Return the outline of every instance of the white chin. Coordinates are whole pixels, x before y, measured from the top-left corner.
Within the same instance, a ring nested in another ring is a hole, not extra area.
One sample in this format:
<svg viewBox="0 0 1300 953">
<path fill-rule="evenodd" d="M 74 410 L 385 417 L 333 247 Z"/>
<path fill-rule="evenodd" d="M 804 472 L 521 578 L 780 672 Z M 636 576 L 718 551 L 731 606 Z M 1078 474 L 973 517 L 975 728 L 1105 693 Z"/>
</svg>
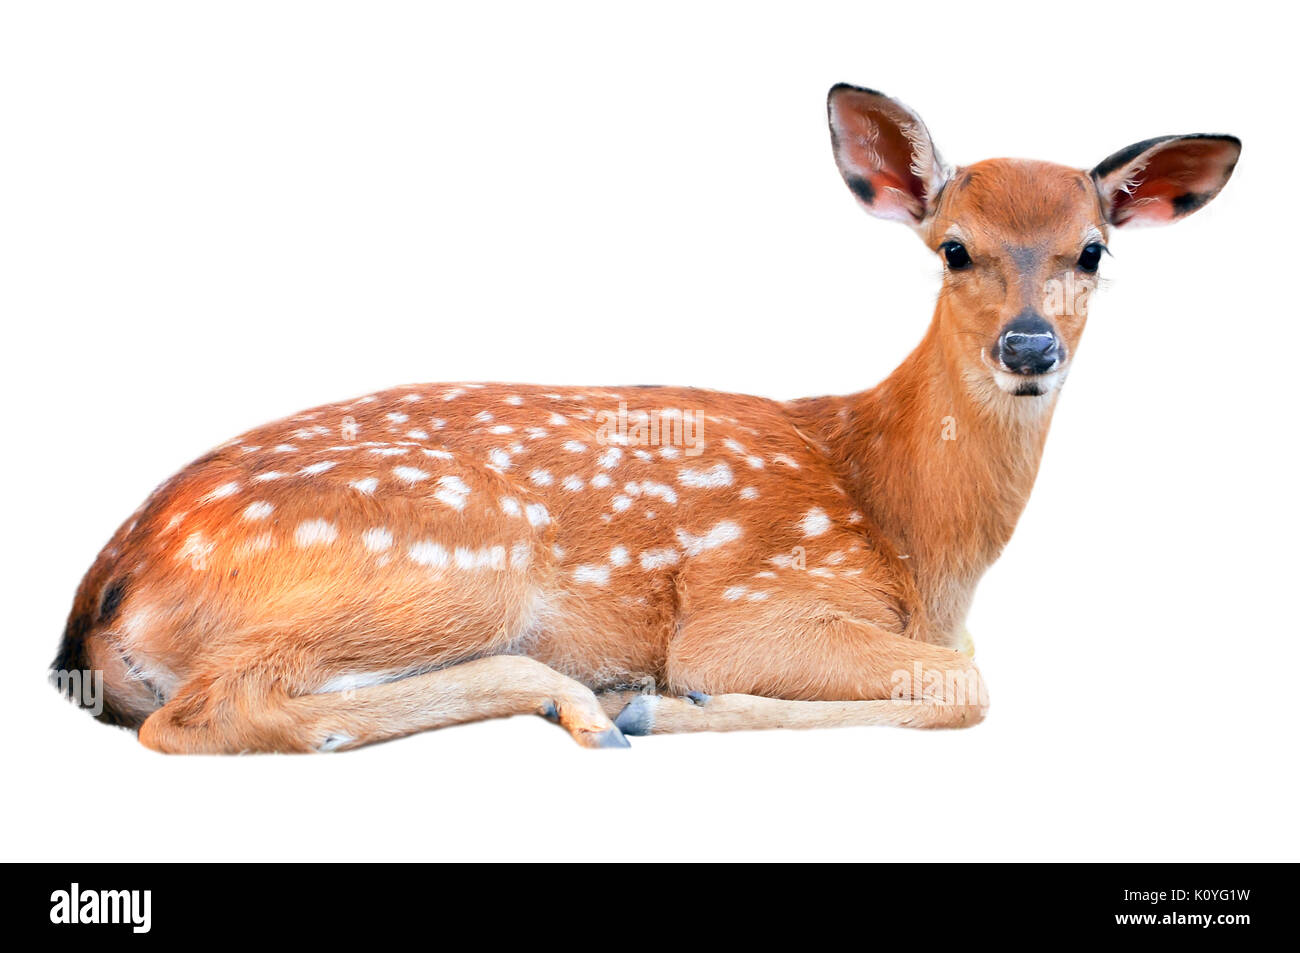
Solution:
<svg viewBox="0 0 1300 953">
<path fill-rule="evenodd" d="M 1000 390 L 1011 395 L 1023 397 L 1043 397 L 1054 393 L 1063 383 L 1066 369 L 1062 367 L 1048 373 L 1039 375 L 1025 375 L 1015 374 L 1000 370 L 993 371 L 995 381 Z"/>
</svg>

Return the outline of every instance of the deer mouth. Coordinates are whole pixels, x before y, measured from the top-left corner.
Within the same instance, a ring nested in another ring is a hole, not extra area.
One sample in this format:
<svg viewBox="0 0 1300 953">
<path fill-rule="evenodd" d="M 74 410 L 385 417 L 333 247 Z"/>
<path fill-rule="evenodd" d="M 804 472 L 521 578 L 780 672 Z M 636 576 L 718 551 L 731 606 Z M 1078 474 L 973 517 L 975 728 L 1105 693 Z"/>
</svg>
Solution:
<svg viewBox="0 0 1300 953">
<path fill-rule="evenodd" d="M 1009 395 L 1017 397 L 1039 397 L 1048 395 L 1056 391 L 1064 382 L 1067 371 L 1067 360 L 1058 360 L 1048 371 L 1029 375 L 1021 371 L 1014 371 L 994 361 L 986 351 L 981 353 L 982 360 L 999 390 Z"/>
</svg>

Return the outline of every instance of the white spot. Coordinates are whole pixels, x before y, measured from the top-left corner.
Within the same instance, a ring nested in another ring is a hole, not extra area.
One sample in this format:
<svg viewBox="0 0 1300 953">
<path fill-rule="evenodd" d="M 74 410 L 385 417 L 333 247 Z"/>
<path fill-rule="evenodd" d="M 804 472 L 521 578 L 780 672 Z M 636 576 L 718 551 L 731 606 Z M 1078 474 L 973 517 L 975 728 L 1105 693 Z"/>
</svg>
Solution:
<svg viewBox="0 0 1300 953">
<path fill-rule="evenodd" d="M 423 397 L 417 393 L 409 393 L 400 398 L 404 402 L 412 403 L 420 401 Z"/>
<path fill-rule="evenodd" d="M 405 436 L 415 440 L 426 440 L 430 438 L 427 432 L 423 430 L 416 429 L 407 432 Z"/>
<path fill-rule="evenodd" d="M 529 523 L 534 526 L 544 526 L 550 523 L 550 516 L 545 506 L 540 503 L 528 504 L 525 508 L 525 513 Z"/>
<path fill-rule="evenodd" d="M 300 470 L 300 475 L 316 475 L 327 471 L 337 466 L 337 461 L 324 461 L 305 466 Z"/>
<path fill-rule="evenodd" d="M 647 481 L 640 485 L 643 493 L 648 496 L 658 498 L 669 504 L 676 504 L 678 500 L 676 492 L 669 485 Z"/>
<path fill-rule="evenodd" d="M 809 575 L 825 578 L 834 578 L 835 575 L 833 571 L 825 568 L 818 567 L 813 569 L 808 570 Z"/>
<path fill-rule="evenodd" d="M 297 450 L 295 446 L 288 444 L 281 444 L 273 447 L 273 452 L 278 452 L 282 453 L 293 452 Z"/>
<path fill-rule="evenodd" d="M 595 488 L 608 488 L 612 483 L 611 479 L 607 474 L 599 473 L 591 478 L 590 485 Z"/>
<path fill-rule="evenodd" d="M 754 602 L 767 600 L 769 597 L 769 592 L 760 590 L 749 593 L 746 597 L 748 601 Z"/>
<path fill-rule="evenodd" d="M 330 522 L 318 519 L 304 521 L 299 524 L 295 531 L 294 539 L 297 545 L 303 547 L 328 544 L 333 542 L 337 538 L 338 532 L 336 527 Z"/>
<path fill-rule="evenodd" d="M 521 569 L 527 566 L 531 559 L 531 546 L 525 541 L 516 542 L 511 548 L 510 555 L 510 563 L 513 568 Z"/>
<path fill-rule="evenodd" d="M 481 422 L 490 422 L 495 418 L 489 411 L 482 411 L 475 415 L 474 420 Z"/>
<path fill-rule="evenodd" d="M 759 498 L 759 490 L 754 486 L 747 486 L 739 494 L 742 499 L 747 500 L 753 500 Z"/>
<path fill-rule="evenodd" d="M 454 458 L 452 453 L 444 450 L 424 449 L 421 452 L 426 456 L 430 458 L 444 460 L 450 460 Z"/>
<path fill-rule="evenodd" d="M 630 556 L 626 547 L 620 545 L 614 547 L 610 553 L 610 560 L 613 565 L 617 567 L 621 567 L 627 565 L 630 561 Z"/>
<path fill-rule="evenodd" d="M 611 505 L 615 512 L 622 512 L 629 508 L 632 503 L 632 499 L 624 495 L 619 494 L 613 498 Z"/>
<path fill-rule="evenodd" d="M 823 562 L 829 565 L 839 565 L 845 560 L 845 554 L 841 551 L 835 551 L 825 556 Z"/>
<path fill-rule="evenodd" d="M 522 513 L 522 509 L 517 499 L 510 497 L 502 497 L 499 502 L 500 509 L 506 515 L 513 517 L 519 517 Z"/>
<path fill-rule="evenodd" d="M 683 529 L 677 529 L 677 536 L 680 544 L 687 555 L 697 555 L 707 550 L 716 548 L 741 538 L 743 532 L 740 526 L 733 521 L 725 520 L 718 523 L 702 536 L 695 536 Z"/>
<path fill-rule="evenodd" d="M 504 424 L 500 424 L 489 428 L 489 432 L 493 434 L 504 435 L 514 433 L 515 428 L 512 426 Z"/>
<path fill-rule="evenodd" d="M 610 447 L 598 457 L 597 463 L 599 467 L 603 469 L 608 469 L 616 466 L 623 456 L 623 451 L 618 447 Z"/>
<path fill-rule="evenodd" d="M 536 469 L 530 473 L 530 480 L 540 486 L 550 486 L 553 482 L 553 476 L 549 471 L 542 469 Z"/>
<path fill-rule="evenodd" d="M 848 517 L 848 522 L 851 524 L 856 524 L 861 522 L 864 518 L 862 513 L 855 510 L 850 513 Z"/>
<path fill-rule="evenodd" d="M 652 459 L 652 454 L 647 451 L 641 449 L 637 449 L 633 451 L 634 456 L 643 461 L 648 461 Z"/>
<path fill-rule="evenodd" d="M 205 571 L 208 567 L 208 560 L 215 547 L 215 543 L 207 541 L 202 533 L 196 532 L 188 536 L 176 556 L 177 561 L 188 561 L 194 571 Z"/>
<path fill-rule="evenodd" d="M 505 400 L 503 401 L 513 406 L 521 406 L 524 402 L 523 398 L 517 395 L 513 395 L 503 399 Z"/>
<path fill-rule="evenodd" d="M 772 457 L 772 462 L 781 464 L 794 469 L 799 469 L 799 463 L 786 454 L 777 454 Z"/>
<path fill-rule="evenodd" d="M 814 537 L 822 535 L 830 529 L 831 521 L 825 511 L 817 507 L 812 507 L 801 520 L 800 525 L 804 535 L 808 537 Z"/>
<path fill-rule="evenodd" d="M 352 488 L 364 494 L 368 495 L 373 494 L 378 485 L 379 479 L 372 477 L 351 481 L 348 485 Z"/>
<path fill-rule="evenodd" d="M 749 591 L 746 586 L 732 586 L 723 591 L 723 597 L 725 601 L 737 601 Z"/>
<path fill-rule="evenodd" d="M 568 423 L 567 419 L 562 414 L 551 412 L 548 418 L 548 423 L 553 426 L 561 426 Z"/>
<path fill-rule="evenodd" d="M 671 460 L 680 457 L 680 450 L 674 446 L 662 446 L 658 453 L 665 459 Z"/>
<path fill-rule="evenodd" d="M 407 422 L 409 420 L 409 416 L 404 413 L 395 412 L 386 414 L 386 418 L 393 424 L 399 424 Z"/>
<path fill-rule="evenodd" d="M 573 440 L 568 440 L 563 444 L 563 448 L 567 451 L 573 453 L 577 453 L 586 452 L 588 449 L 587 445 L 579 441 Z"/>
<path fill-rule="evenodd" d="M 455 388 L 446 392 L 442 395 L 442 399 L 445 401 L 453 400 L 465 393 L 464 389 L 460 388 Z"/>
<path fill-rule="evenodd" d="M 370 449 L 369 453 L 381 456 L 393 456 L 404 455 L 408 453 L 408 449 L 403 447 L 385 447 L 387 448 Z"/>
<path fill-rule="evenodd" d="M 752 468 L 759 469 L 763 469 L 765 465 L 763 460 L 761 457 L 754 455 L 746 456 L 746 461 Z"/>
<path fill-rule="evenodd" d="M 244 510 L 242 515 L 245 520 L 254 521 L 258 521 L 264 519 L 272 513 L 275 507 L 270 503 L 265 501 L 258 501 L 248 505 Z"/>
<path fill-rule="evenodd" d="M 583 480 L 579 477 L 575 475 L 569 475 L 561 482 L 564 489 L 575 492 L 583 489 L 585 485 Z"/>
<path fill-rule="evenodd" d="M 439 490 L 434 494 L 435 498 L 459 511 L 464 508 L 466 500 L 470 494 L 470 488 L 459 477 L 452 475 L 440 477 L 438 481 Z"/>
<path fill-rule="evenodd" d="M 476 550 L 465 547 L 456 547 L 454 554 L 454 560 L 457 568 L 465 570 L 473 570 L 489 568 L 498 570 L 504 568 L 505 562 L 505 547 L 500 545 Z"/>
<path fill-rule="evenodd" d="M 680 555 L 676 549 L 670 547 L 666 548 L 647 550 L 640 555 L 639 560 L 643 569 L 652 570 L 673 565 L 679 561 Z"/>
<path fill-rule="evenodd" d="M 440 430 L 445 427 L 446 421 L 441 418 L 430 418 L 430 427 L 435 430 Z"/>
<path fill-rule="evenodd" d="M 573 575 L 576 581 L 601 586 L 608 585 L 610 570 L 607 566 L 587 565 L 580 565 L 573 570 Z"/>
<path fill-rule="evenodd" d="M 258 536 L 245 540 L 239 548 L 241 555 L 248 555 L 264 551 L 270 548 L 274 545 L 274 538 L 270 532 L 264 532 Z"/>
<path fill-rule="evenodd" d="M 404 466 L 399 466 L 394 468 L 392 472 L 399 479 L 408 484 L 414 484 L 429 478 L 429 474 L 426 472 L 414 467 Z"/>
<path fill-rule="evenodd" d="M 745 455 L 747 452 L 746 448 L 735 440 L 731 438 L 727 438 L 722 442 L 726 448 L 739 455 Z"/>
<path fill-rule="evenodd" d="M 510 468 L 512 464 L 510 455 L 504 449 L 494 448 L 489 453 L 489 461 L 493 467 L 504 470 Z"/>
<path fill-rule="evenodd" d="M 719 463 L 706 470 L 700 470 L 687 468 L 680 471 L 677 479 L 685 486 L 704 489 L 715 489 L 730 485 L 733 481 L 733 475 L 729 466 L 725 463 Z"/>
<path fill-rule="evenodd" d="M 366 549 L 372 552 L 382 552 L 390 548 L 393 543 L 393 535 L 386 529 L 378 527 L 366 530 L 362 535 L 361 539 Z"/>
<path fill-rule="evenodd" d="M 238 482 L 231 481 L 221 485 L 213 489 L 202 498 L 201 502 L 207 502 L 223 498 L 231 495 L 238 491 L 239 487 Z"/>
<path fill-rule="evenodd" d="M 409 549 L 408 554 L 413 561 L 421 565 L 437 568 L 442 568 L 448 566 L 450 562 L 450 555 L 445 548 L 431 541 L 423 541 L 412 545 Z"/>
</svg>

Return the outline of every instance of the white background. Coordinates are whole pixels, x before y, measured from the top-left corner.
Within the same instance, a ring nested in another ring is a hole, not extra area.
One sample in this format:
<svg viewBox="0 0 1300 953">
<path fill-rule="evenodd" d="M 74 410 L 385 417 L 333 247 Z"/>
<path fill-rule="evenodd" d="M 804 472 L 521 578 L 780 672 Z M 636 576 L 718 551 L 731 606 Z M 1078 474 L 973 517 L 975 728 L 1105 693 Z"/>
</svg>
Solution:
<svg viewBox="0 0 1300 953">
<path fill-rule="evenodd" d="M 5 859 L 430 858 L 1297 859 L 1295 540 L 1295 140 L 1291 34 L 1271 4 L 1225 18 L 1216 5 L 992 5 L 476 5 L 471 15 L 423 3 L 6 4 L 0 29 L 0 292 L 3 296 L 3 485 L 2 848 Z M 161 478 L 242 429 L 314 404 L 404 382 L 470 379 L 588 384 L 681 383 L 784 397 L 866 389 L 920 341 L 938 286 L 938 263 L 907 229 L 863 215 L 834 170 L 825 126 L 824 93 L 837 80 L 883 89 L 917 108 L 951 161 L 1019 154 L 1087 167 L 1129 142 L 1170 132 L 1233 132 L 1245 141 L 1237 174 L 1214 204 L 1176 227 L 1116 233 L 1086 339 L 1062 399 L 1035 493 L 1012 543 L 981 586 L 970 621 L 994 703 L 988 721 L 970 732 L 923 733 L 884 729 L 634 738 L 631 752 L 584 752 L 553 726 L 531 717 L 451 729 L 335 757 L 162 758 L 62 701 L 44 680 L 78 580 L 111 532 Z"/>
</svg>

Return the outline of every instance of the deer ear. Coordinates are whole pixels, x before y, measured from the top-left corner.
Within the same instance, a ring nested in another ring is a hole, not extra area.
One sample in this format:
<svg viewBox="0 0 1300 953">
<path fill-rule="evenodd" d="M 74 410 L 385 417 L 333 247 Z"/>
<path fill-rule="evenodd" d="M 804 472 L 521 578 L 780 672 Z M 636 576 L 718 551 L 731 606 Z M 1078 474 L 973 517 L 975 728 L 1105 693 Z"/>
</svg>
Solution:
<svg viewBox="0 0 1300 953">
<path fill-rule="evenodd" d="M 882 218 L 899 220 L 915 225 L 925 220 L 933 210 L 933 203 L 951 172 L 942 161 L 921 118 L 903 104 L 875 91 L 839 83 L 828 94 L 828 116 L 835 159 L 845 181 L 864 208 Z"/>
<path fill-rule="evenodd" d="M 1159 137 L 1134 144 L 1105 159 L 1092 170 L 1108 220 L 1115 226 L 1167 224 L 1182 218 L 1207 204 L 1227 182 L 1240 155 L 1241 141 L 1229 135 L 1192 135 Z"/>
</svg>

